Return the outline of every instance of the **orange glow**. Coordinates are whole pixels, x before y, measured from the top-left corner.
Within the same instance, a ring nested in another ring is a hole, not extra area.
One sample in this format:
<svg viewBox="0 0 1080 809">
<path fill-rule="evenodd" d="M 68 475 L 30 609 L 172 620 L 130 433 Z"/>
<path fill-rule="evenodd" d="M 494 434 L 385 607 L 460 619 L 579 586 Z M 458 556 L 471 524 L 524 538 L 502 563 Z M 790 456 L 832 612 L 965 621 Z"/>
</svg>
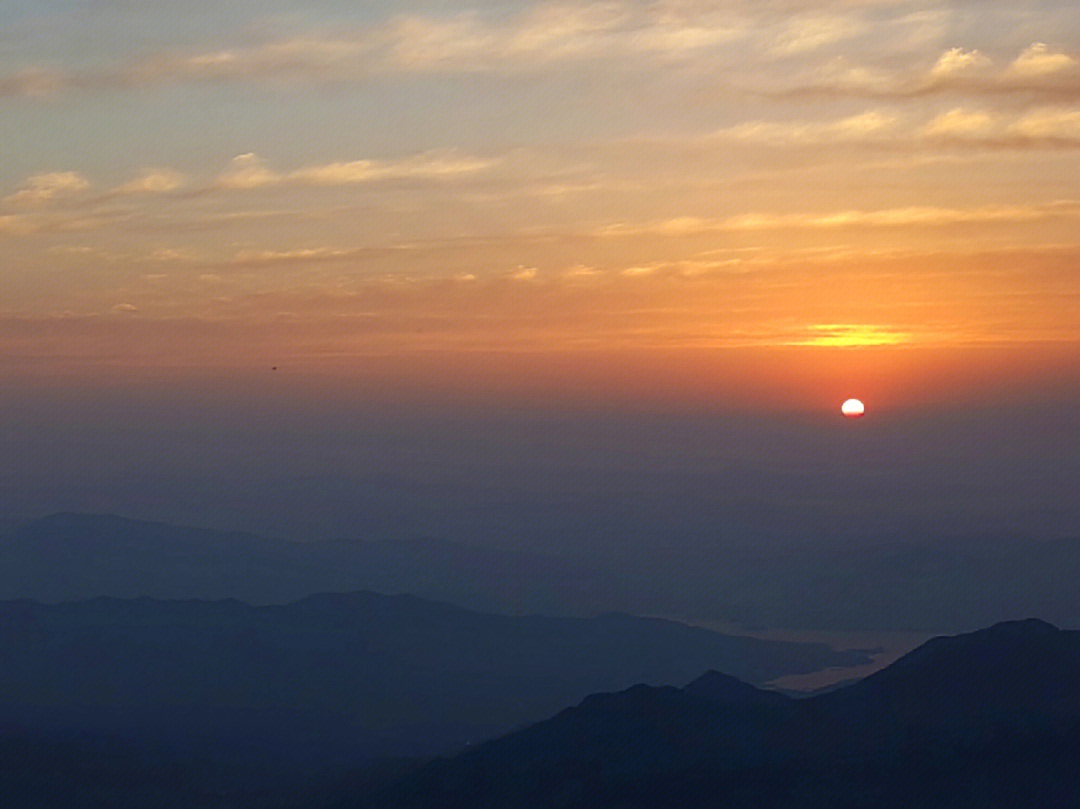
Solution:
<svg viewBox="0 0 1080 809">
<path fill-rule="evenodd" d="M 132 308 L 104 313 L 0 317 L 0 370 L 8 381 L 82 377 L 88 386 L 108 386 L 118 381 L 188 377 L 261 380 L 262 369 L 279 366 L 274 384 L 325 391 L 350 391 L 366 400 L 506 401 L 653 408 L 756 408 L 833 413 L 854 379 L 878 416 L 899 408 L 975 396 L 980 402 L 1073 385 L 1080 325 L 1076 267 L 1080 249 L 1039 252 L 1008 251 L 997 254 L 763 259 L 746 271 L 687 275 L 676 266 L 628 276 L 606 269 L 569 276 L 524 271 L 485 280 L 370 281 L 345 289 L 234 294 L 205 302 L 156 291 L 168 279 L 154 279 L 131 292 Z"/>
</svg>

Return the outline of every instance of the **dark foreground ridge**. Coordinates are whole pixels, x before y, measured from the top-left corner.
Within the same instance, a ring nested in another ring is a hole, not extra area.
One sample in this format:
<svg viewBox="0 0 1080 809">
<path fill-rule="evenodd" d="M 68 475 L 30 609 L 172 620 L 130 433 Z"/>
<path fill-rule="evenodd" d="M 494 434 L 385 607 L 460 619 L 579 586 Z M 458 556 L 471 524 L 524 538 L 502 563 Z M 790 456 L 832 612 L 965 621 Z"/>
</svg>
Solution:
<svg viewBox="0 0 1080 809">
<path fill-rule="evenodd" d="M 620 692 L 594 695 L 550 719 L 448 760 L 437 761 L 382 790 L 342 805 L 388 807 L 649 807 L 806 807 L 1031 807 L 1080 805 L 1080 633 L 1060 630 L 1040 621 L 1018 621 L 964 635 L 936 638 L 860 683 L 802 701 L 764 692 L 713 671 L 682 689 L 639 686 Z"/>
</svg>

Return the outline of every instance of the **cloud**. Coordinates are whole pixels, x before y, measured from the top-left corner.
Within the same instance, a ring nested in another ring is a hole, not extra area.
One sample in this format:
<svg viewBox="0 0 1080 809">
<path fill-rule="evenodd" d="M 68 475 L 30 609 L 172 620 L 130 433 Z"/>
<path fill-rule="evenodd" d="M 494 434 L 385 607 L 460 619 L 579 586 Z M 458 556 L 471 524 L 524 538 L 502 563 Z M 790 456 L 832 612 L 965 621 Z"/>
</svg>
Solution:
<svg viewBox="0 0 1080 809">
<path fill-rule="evenodd" d="M 164 194 L 188 187 L 195 196 L 213 192 L 270 189 L 301 186 L 332 187 L 391 181 L 422 183 L 450 183 L 479 174 L 503 162 L 504 156 L 484 157 L 443 149 L 387 160 L 359 160 L 315 164 L 283 172 L 269 166 L 255 153 L 238 154 L 219 175 L 199 181 L 171 168 L 150 168 L 101 195 L 84 194 L 92 183 L 78 171 L 44 173 L 27 178 L 18 189 L 1 200 L 6 205 L 23 207 L 23 212 L 0 213 L 0 234 L 12 235 L 94 229 L 131 221 L 157 222 L 157 226 L 209 227 L 277 217 L 316 216 L 309 211 L 263 210 L 236 210 L 198 214 L 186 220 L 176 216 L 133 206 L 116 206 L 116 198 Z M 45 205 L 62 199 L 66 203 L 62 208 Z M 155 255 L 152 260 L 167 260 L 165 255 Z"/>
<path fill-rule="evenodd" d="M 169 168 L 154 168 L 144 170 L 139 176 L 115 188 L 114 192 L 121 195 L 153 193 L 167 193 L 183 187 L 187 184 L 187 178 L 184 174 Z"/>
<path fill-rule="evenodd" d="M 325 186 L 361 184 L 391 179 L 445 180 L 482 171 L 498 163 L 497 159 L 478 157 L 445 150 L 425 153 L 393 161 L 381 161 L 368 159 L 313 165 L 283 173 L 268 168 L 256 154 L 248 153 L 235 157 L 227 170 L 214 179 L 214 186 L 227 189 L 253 189 L 289 183 Z"/>
<path fill-rule="evenodd" d="M 855 37 L 866 30 L 867 26 L 863 21 L 848 15 L 800 15 L 790 20 L 770 50 L 772 54 L 779 56 L 792 56 L 805 54 L 835 43 Z"/>
<path fill-rule="evenodd" d="M 232 161 L 228 169 L 216 178 L 215 185 L 222 188 L 231 189 L 252 189 L 279 183 L 282 179 L 281 175 L 267 169 L 259 158 L 253 153 L 247 153 L 236 156 Z"/>
<path fill-rule="evenodd" d="M 86 245 L 55 244 L 48 247 L 46 252 L 52 255 L 56 255 L 76 257 L 91 257 L 100 261 L 117 262 L 129 257 L 124 254 L 115 252 L 104 248 Z"/>
<path fill-rule="evenodd" d="M 357 160 L 355 161 L 333 163 L 308 167 L 292 172 L 287 178 L 317 185 L 338 185 L 370 182 L 386 176 L 385 169 L 374 160 Z"/>
<path fill-rule="evenodd" d="M 990 66 L 991 60 L 983 54 L 977 50 L 967 51 L 961 48 L 952 48 L 941 55 L 929 72 L 929 78 L 936 80 L 948 80 L 963 75 L 969 75 Z"/>
<path fill-rule="evenodd" d="M 209 60 L 215 72 L 246 70 L 249 75 L 301 71 L 329 77 L 336 73 L 352 77 L 399 73 L 479 72 L 500 69 L 533 69 L 544 66 L 629 55 L 653 55 L 668 59 L 688 55 L 731 41 L 747 33 L 740 16 L 721 12 L 681 13 L 671 5 L 648 7 L 628 2 L 598 2 L 590 3 L 543 3 L 507 19 L 490 19 L 472 11 L 444 17 L 405 13 L 350 35 L 329 37 L 313 36 L 258 45 Z M 195 57 L 200 65 L 208 61 L 204 55 Z"/>
<path fill-rule="evenodd" d="M 929 69 L 922 71 L 885 70 L 868 65 L 854 64 L 839 56 L 827 64 L 786 82 L 786 86 L 764 91 L 770 95 L 786 97 L 830 95 L 857 97 L 907 99 L 955 93 L 978 95 L 1015 95 L 1019 93 L 1066 98 L 1080 97 L 1080 61 L 1066 53 L 1052 52 L 1044 43 L 1034 43 L 1026 48 L 1013 60 L 1003 67 L 995 67 L 991 59 L 979 51 L 956 47 L 943 52 Z"/>
<path fill-rule="evenodd" d="M 11 215 L 0 215 L 0 234 L 17 235 L 24 235 L 31 232 L 35 229 L 34 223 L 27 217 L 20 215 L 9 214 Z"/>
<path fill-rule="evenodd" d="M 138 307 L 130 303 L 118 303 L 111 307 L 111 312 L 115 314 L 132 314 L 138 311 Z"/>
<path fill-rule="evenodd" d="M 1007 76 L 1022 77 L 1038 77 L 1060 72 L 1076 65 L 1076 60 L 1066 54 L 1051 52 L 1046 44 L 1037 41 L 1025 49 L 1008 67 L 1006 72 Z"/>
<path fill-rule="evenodd" d="M 195 257 L 192 254 L 185 250 L 174 248 L 161 247 L 155 250 L 148 256 L 149 261 L 162 262 L 189 261 Z"/>
<path fill-rule="evenodd" d="M 982 224 L 1026 222 L 1058 215 L 1080 216 L 1080 204 L 1070 201 L 1043 205 L 987 206 L 968 209 L 949 208 L 930 206 L 916 206 L 868 211 L 858 210 L 845 211 L 824 215 L 785 215 L 773 218 L 770 223 L 801 227 L 826 228 L 857 226 L 890 227 L 919 226 L 938 226 L 969 223 Z"/>
<path fill-rule="evenodd" d="M 631 278 L 646 278 L 663 277 L 689 279 L 721 273 L 731 275 L 742 274 L 763 266 L 763 262 L 755 258 L 743 257 L 718 259 L 692 258 L 657 262 L 643 265 L 635 265 L 622 269 L 619 274 Z"/>
<path fill-rule="evenodd" d="M 474 173 L 485 169 L 495 164 L 497 160 L 480 158 L 448 152 L 432 152 L 397 161 L 385 161 L 365 160 L 324 164 L 299 169 L 284 176 L 286 180 L 319 185 L 343 185 L 372 182 L 377 180 L 410 178 L 423 179 L 439 179 Z"/>
<path fill-rule="evenodd" d="M 21 187 L 16 191 L 4 198 L 4 202 L 22 205 L 39 205 L 55 199 L 72 196 L 89 188 L 91 184 L 87 178 L 75 171 L 63 171 L 34 175 L 26 179 Z"/>
<path fill-rule="evenodd" d="M 561 274 L 562 278 L 569 281 L 584 280 L 595 278 L 603 273 L 595 267 L 583 264 L 577 264 L 565 269 Z"/>
<path fill-rule="evenodd" d="M 842 56 L 836 56 L 823 65 L 804 70 L 802 75 L 793 74 L 793 78 L 785 78 L 771 84 L 767 84 L 761 89 L 762 94 L 783 97 L 830 95 L 874 97 L 886 97 L 897 94 L 898 80 L 894 73 L 870 66 L 854 63 Z"/>
<path fill-rule="evenodd" d="M 935 118 L 922 129 L 920 135 L 931 140 L 939 139 L 988 148 L 1015 149 L 1080 148 L 1080 109 L 1057 106 L 1035 108 L 1011 119 L 984 111 L 955 108 Z"/>
<path fill-rule="evenodd" d="M 879 138 L 893 131 L 899 120 L 897 116 L 877 110 L 871 110 L 866 112 L 834 121 L 787 121 L 781 122 L 759 121 L 748 122 L 717 131 L 711 136 L 719 139 L 777 145 L 822 144 L 851 142 Z"/>
<path fill-rule="evenodd" d="M 635 224 L 622 223 L 604 226 L 593 232 L 597 238 L 616 238 L 640 236 L 662 236 L 703 234 L 714 232 L 748 232 L 797 228 L 827 230 L 851 227 L 936 227 L 961 224 L 1000 224 L 1023 223 L 1059 217 L 1080 218 L 1080 200 L 1061 200 L 1050 203 L 1031 205 L 1002 205 L 971 208 L 954 208 L 930 206 L 912 206 L 871 210 L 845 210 L 828 213 L 746 213 L 718 219 L 707 219 L 684 217 Z"/>
<path fill-rule="evenodd" d="M 31 67 L 22 69 L 9 76 L 0 77 L 0 97 L 45 98 L 72 88 L 75 79 L 74 75 L 63 70 L 52 68 Z"/>
<path fill-rule="evenodd" d="M 1042 141 L 1056 141 L 1080 144 L 1080 109 L 1072 109 L 1056 107 L 1031 110 L 1008 128 L 1011 133 L 1026 139 Z"/>
<path fill-rule="evenodd" d="M 748 121 L 692 139 L 700 145 L 719 141 L 780 147 L 820 147 L 846 145 L 903 150 L 925 149 L 960 144 L 990 149 L 1031 149 L 1072 148 L 1080 145 L 1080 109 L 1061 106 L 1046 106 L 1011 115 L 976 108 L 954 107 L 923 121 L 886 110 L 874 110 L 832 121 Z"/>
<path fill-rule="evenodd" d="M 279 39 L 195 52 L 170 51 L 118 64 L 80 69 L 53 67 L 24 68 L 0 80 L 0 95 L 38 97 L 79 90 L 118 90 L 175 82 L 295 82 L 361 80 L 389 74 L 492 71 L 498 69 L 527 69 L 611 57 L 646 56 L 667 60 L 689 56 L 747 35 L 748 25 L 744 12 L 722 8 L 702 11 L 666 3 L 648 6 L 632 2 L 596 2 L 592 3 L 542 3 L 509 18 L 468 12 L 445 16 L 402 14 L 353 30 L 313 31 Z M 792 42 L 791 48 L 806 38 L 827 41 L 832 35 L 818 30 Z"/>
<path fill-rule="evenodd" d="M 973 111 L 960 108 L 955 108 L 943 114 L 936 117 L 922 129 L 922 135 L 933 138 L 974 138 L 987 135 L 992 129 L 995 119 L 988 113 L 978 110 Z"/>
<path fill-rule="evenodd" d="M 1036 41 L 996 67 L 984 51 L 957 46 L 934 53 L 944 39 L 966 30 L 955 7 L 895 0 L 733 2 L 721 0 L 604 0 L 597 2 L 546 2 L 505 5 L 485 4 L 472 11 L 407 11 L 361 24 L 302 29 L 256 39 L 249 35 L 235 41 L 171 48 L 114 62 L 83 65 L 23 65 L 0 77 L 0 95 L 39 98 L 70 92 L 122 91 L 171 83 L 211 84 L 256 83 L 283 86 L 377 81 L 403 75 L 520 74 L 601 66 L 621 70 L 646 70 L 675 65 L 691 68 L 678 74 L 723 81 L 727 87 L 768 95 L 823 94 L 906 97 L 960 90 L 975 92 L 1018 92 L 1030 86 L 1047 91 L 1077 71 L 1076 57 Z M 998 7 L 987 11 L 986 29 L 994 25 L 1009 31 L 1014 18 Z M 822 65 L 821 54 L 834 57 Z"/>
<path fill-rule="evenodd" d="M 339 259 L 355 254 L 355 252 L 327 247 L 315 247 L 313 248 L 299 248 L 288 250 L 256 250 L 246 249 L 237 252 L 232 260 L 234 264 L 260 264 L 282 262 L 313 261 Z"/>
</svg>

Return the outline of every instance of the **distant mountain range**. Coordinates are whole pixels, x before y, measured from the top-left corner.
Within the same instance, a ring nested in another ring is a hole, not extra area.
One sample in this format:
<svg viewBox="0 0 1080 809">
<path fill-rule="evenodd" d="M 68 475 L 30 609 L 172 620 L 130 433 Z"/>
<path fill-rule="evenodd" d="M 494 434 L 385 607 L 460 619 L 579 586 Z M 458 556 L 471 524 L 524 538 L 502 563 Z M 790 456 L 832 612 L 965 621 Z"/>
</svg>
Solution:
<svg viewBox="0 0 1080 809">
<path fill-rule="evenodd" d="M 184 599 L 236 598 L 252 604 L 284 604 L 316 593 L 367 590 L 387 593 L 404 592 L 481 611 L 579 616 L 614 611 L 772 628 L 949 631 L 966 631 L 1017 615 L 1030 615 L 1069 626 L 1080 622 L 1080 539 L 1056 538 L 1043 541 L 968 537 L 933 541 L 918 537 L 840 547 L 821 540 L 785 548 L 736 545 L 674 537 L 656 540 L 669 551 L 574 558 L 433 539 L 287 541 L 246 534 L 142 522 L 109 515 L 59 514 L 0 531 L 0 599 L 24 598 L 52 602 L 97 597 Z"/>
<path fill-rule="evenodd" d="M 329 770 L 378 757 L 443 753 L 538 720 L 594 691 L 622 687 L 641 681 L 661 684 L 681 681 L 708 667 L 721 667 L 759 683 L 783 673 L 866 663 L 868 656 L 859 651 L 836 652 L 824 645 L 777 642 L 724 635 L 671 622 L 613 614 L 590 618 L 491 615 L 411 597 L 358 592 L 312 596 L 287 605 L 254 607 L 237 601 L 176 601 L 99 599 L 53 605 L 22 601 L 0 602 L 0 724 L 62 740 L 86 736 L 139 740 L 230 762 Z"/>
<path fill-rule="evenodd" d="M 713 671 L 684 688 L 636 686 L 624 691 L 594 695 L 546 721 L 408 775 L 386 790 L 342 805 L 481 809 L 485 807 L 753 807 L 760 809 L 835 807 L 1040 807 L 1080 805 L 1080 635 L 1034 620 L 1008 623 L 966 635 L 936 638 L 863 681 L 821 696 L 796 700 L 755 688 Z"/>
<path fill-rule="evenodd" d="M 255 604 L 282 604 L 317 593 L 362 590 L 390 593 L 404 592 L 480 610 L 566 614 L 604 591 L 591 571 L 574 562 L 536 554 L 482 548 L 429 539 L 386 541 L 289 541 L 236 532 L 225 532 L 133 520 L 115 516 L 60 513 L 24 524 L 0 536 L 0 599 L 27 599 L 56 602 L 97 597 L 180 599 L 236 599 Z"/>
</svg>

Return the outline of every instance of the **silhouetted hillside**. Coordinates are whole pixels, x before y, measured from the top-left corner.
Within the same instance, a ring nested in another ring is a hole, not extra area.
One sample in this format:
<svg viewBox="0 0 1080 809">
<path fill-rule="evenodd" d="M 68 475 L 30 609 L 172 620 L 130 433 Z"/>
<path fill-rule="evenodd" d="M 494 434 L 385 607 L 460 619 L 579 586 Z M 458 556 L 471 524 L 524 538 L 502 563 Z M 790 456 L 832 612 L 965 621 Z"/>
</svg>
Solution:
<svg viewBox="0 0 1080 809">
<path fill-rule="evenodd" d="M 935 639 L 873 676 L 843 689 L 804 700 L 786 699 L 712 673 L 682 689 L 636 686 L 620 693 L 595 695 L 551 719 L 448 760 L 437 761 L 362 805 L 425 807 L 793 807 L 1042 806 L 1075 805 L 1080 798 L 1080 633 L 1060 631 L 1040 621 L 1007 623 L 967 635 Z"/>
<path fill-rule="evenodd" d="M 802 721 L 818 724 L 827 720 L 831 729 L 828 735 L 817 733 L 818 751 L 834 747 L 848 755 L 865 755 L 868 751 L 932 737 L 940 743 L 970 743 L 1005 728 L 1015 731 L 1060 731 L 1080 718 L 1080 633 L 1061 631 L 1042 621 L 1030 620 L 1005 623 L 969 634 L 932 639 L 893 664 L 851 686 L 806 701 Z"/>
<path fill-rule="evenodd" d="M 765 691 L 754 687 L 733 676 L 716 671 L 712 669 L 683 688 L 686 693 L 702 697 L 713 702 L 736 706 L 774 707 L 787 704 L 788 698 L 774 691 Z"/>
<path fill-rule="evenodd" d="M 826 646 L 781 643 L 729 636 L 659 620 L 610 615 L 589 619 L 489 615 L 416 598 L 359 593 L 316 595 L 288 605 L 253 607 L 234 600 L 212 602 L 97 599 L 51 606 L 26 601 L 0 602 L 0 722 L 59 739 L 96 735 L 166 745 L 180 760 L 196 756 L 269 775 L 281 767 L 330 770 L 378 756 L 431 754 L 457 748 L 538 719 L 599 689 L 622 688 L 634 682 L 678 682 L 706 667 L 723 667 L 760 682 L 800 667 L 864 663 L 860 652 L 835 653 Z"/>
</svg>

